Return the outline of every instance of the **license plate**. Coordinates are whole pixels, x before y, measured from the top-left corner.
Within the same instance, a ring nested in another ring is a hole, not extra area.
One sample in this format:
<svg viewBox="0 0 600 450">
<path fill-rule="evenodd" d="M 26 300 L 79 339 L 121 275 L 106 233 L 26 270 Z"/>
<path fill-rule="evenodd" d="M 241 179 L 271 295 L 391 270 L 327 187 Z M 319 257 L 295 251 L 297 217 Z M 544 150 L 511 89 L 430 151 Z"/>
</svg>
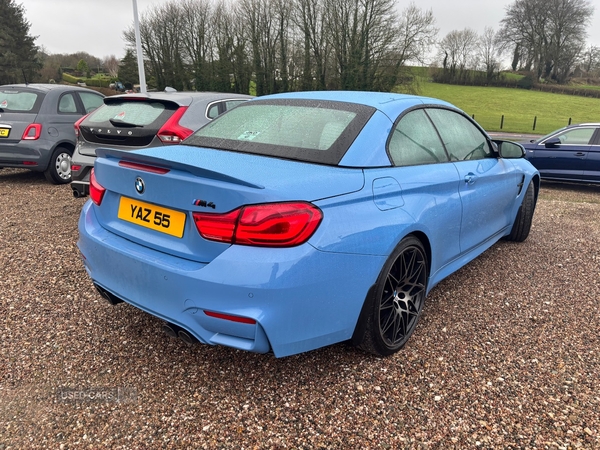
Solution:
<svg viewBox="0 0 600 450">
<path fill-rule="evenodd" d="M 10 132 L 10 128 L 0 128 L 0 138 L 7 138 L 9 136 Z"/>
<path fill-rule="evenodd" d="M 186 214 L 180 212 L 139 201 L 125 197 L 121 197 L 119 205 L 118 218 L 132 223 L 164 233 L 180 238 L 183 236 Z"/>
</svg>

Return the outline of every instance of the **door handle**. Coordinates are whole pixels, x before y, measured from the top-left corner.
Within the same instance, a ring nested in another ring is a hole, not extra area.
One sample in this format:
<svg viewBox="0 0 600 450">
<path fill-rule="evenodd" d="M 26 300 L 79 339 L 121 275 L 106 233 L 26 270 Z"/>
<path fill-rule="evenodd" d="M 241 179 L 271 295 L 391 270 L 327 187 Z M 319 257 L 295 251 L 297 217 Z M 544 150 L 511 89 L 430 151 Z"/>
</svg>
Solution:
<svg viewBox="0 0 600 450">
<path fill-rule="evenodd" d="M 575 156 L 580 157 L 582 157 L 586 155 L 586 154 L 582 152 L 579 152 L 575 153 Z"/>
<path fill-rule="evenodd" d="M 464 179 L 466 183 L 470 185 L 474 184 L 477 178 L 475 174 L 471 173 L 470 173 L 466 175 Z"/>
</svg>

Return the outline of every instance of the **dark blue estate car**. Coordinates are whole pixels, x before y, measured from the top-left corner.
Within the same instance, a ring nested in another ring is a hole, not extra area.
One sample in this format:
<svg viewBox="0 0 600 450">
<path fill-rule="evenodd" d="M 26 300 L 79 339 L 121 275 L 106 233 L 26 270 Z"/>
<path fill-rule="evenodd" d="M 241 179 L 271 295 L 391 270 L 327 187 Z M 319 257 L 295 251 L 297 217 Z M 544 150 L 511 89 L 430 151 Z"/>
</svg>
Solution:
<svg viewBox="0 0 600 450">
<path fill-rule="evenodd" d="M 534 141 L 521 143 L 526 150 L 526 157 L 540 172 L 542 179 L 564 181 L 591 183 L 600 183 L 600 123 L 587 123 L 565 127 Z"/>
</svg>

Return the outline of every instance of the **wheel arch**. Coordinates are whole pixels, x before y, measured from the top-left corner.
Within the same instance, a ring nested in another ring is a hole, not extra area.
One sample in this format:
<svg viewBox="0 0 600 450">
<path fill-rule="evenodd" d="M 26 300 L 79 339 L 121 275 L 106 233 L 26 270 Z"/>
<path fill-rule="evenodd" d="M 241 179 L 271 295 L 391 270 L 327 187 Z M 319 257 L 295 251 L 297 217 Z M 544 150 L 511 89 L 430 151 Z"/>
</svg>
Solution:
<svg viewBox="0 0 600 450">
<path fill-rule="evenodd" d="M 534 185 L 535 195 L 535 204 L 537 204 L 538 197 L 541 185 L 541 179 L 539 175 L 537 174 L 533 176 L 531 181 L 532 181 Z"/>
<path fill-rule="evenodd" d="M 56 142 L 52 147 L 48 153 L 48 159 L 47 163 L 46 168 L 47 169 L 51 163 L 52 156 L 54 152 L 57 148 L 63 148 L 71 152 L 71 156 L 74 152 L 75 148 L 76 147 L 74 143 L 68 140 L 61 140 L 63 141 Z"/>
<path fill-rule="evenodd" d="M 76 145 L 72 142 L 68 140 L 64 140 L 59 142 L 58 142 L 52 147 L 52 151 L 53 151 L 57 148 L 62 147 L 67 149 L 73 152 L 75 149 Z"/>
<path fill-rule="evenodd" d="M 364 299 L 362 307 L 356 322 L 354 331 L 350 341 L 353 346 L 356 346 L 361 341 L 366 330 L 366 317 L 369 313 L 370 300 L 375 295 L 376 283 L 373 283 L 368 290 Z M 431 246 L 429 238 L 423 231 L 415 230 L 399 238 L 393 247 L 392 251 L 405 239 L 412 236 L 418 239 L 423 246 L 427 257 L 427 263 L 428 279 L 431 272 L 432 256 Z M 379 272 L 384 269 L 387 259 L 379 270 Z M 391 251 L 388 257 L 392 254 Z"/>
<path fill-rule="evenodd" d="M 428 237 L 424 232 L 420 231 L 414 231 L 405 237 L 411 236 L 411 235 L 415 237 L 420 241 L 424 248 L 426 253 L 427 259 L 427 265 L 428 277 L 431 272 L 432 256 L 432 251 L 430 241 Z M 397 242 L 399 243 L 401 241 L 401 240 Z"/>
</svg>

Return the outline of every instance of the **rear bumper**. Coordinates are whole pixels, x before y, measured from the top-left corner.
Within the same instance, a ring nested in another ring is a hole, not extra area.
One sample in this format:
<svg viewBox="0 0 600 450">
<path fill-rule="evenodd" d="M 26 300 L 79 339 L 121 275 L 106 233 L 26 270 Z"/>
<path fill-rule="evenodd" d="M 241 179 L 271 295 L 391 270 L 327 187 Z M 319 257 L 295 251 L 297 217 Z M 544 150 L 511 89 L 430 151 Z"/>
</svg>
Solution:
<svg viewBox="0 0 600 450">
<path fill-rule="evenodd" d="M 322 252 L 307 244 L 298 247 L 282 249 L 262 249 L 240 246 L 231 246 L 208 264 L 185 260 L 146 248 L 107 231 L 98 224 L 92 203 L 88 201 L 84 207 L 79 221 L 80 237 L 78 243 L 87 272 L 94 282 L 117 297 L 153 315 L 187 330 L 201 342 L 214 345 L 224 345 L 244 350 L 262 353 L 272 350 L 277 357 L 303 352 L 350 339 L 352 335 L 367 293 L 384 262 L 384 257 Z M 209 316 L 206 312 L 252 319 L 256 323 L 242 323 Z"/>
<path fill-rule="evenodd" d="M 5 167 L 26 168 L 35 171 L 45 171 L 48 165 L 53 148 L 53 143 L 42 139 L 27 141 L 22 140 L 18 141 L 0 141 L 0 167 Z"/>
<path fill-rule="evenodd" d="M 89 195 L 89 180 L 88 182 L 80 181 L 72 181 L 71 184 L 71 189 L 72 187 L 74 197 L 78 198 L 85 197 Z"/>
<path fill-rule="evenodd" d="M 89 182 L 90 174 L 96 158 L 91 156 L 81 155 L 77 147 L 72 157 L 71 176 L 71 187 L 75 197 L 86 197 L 89 193 Z"/>
</svg>

